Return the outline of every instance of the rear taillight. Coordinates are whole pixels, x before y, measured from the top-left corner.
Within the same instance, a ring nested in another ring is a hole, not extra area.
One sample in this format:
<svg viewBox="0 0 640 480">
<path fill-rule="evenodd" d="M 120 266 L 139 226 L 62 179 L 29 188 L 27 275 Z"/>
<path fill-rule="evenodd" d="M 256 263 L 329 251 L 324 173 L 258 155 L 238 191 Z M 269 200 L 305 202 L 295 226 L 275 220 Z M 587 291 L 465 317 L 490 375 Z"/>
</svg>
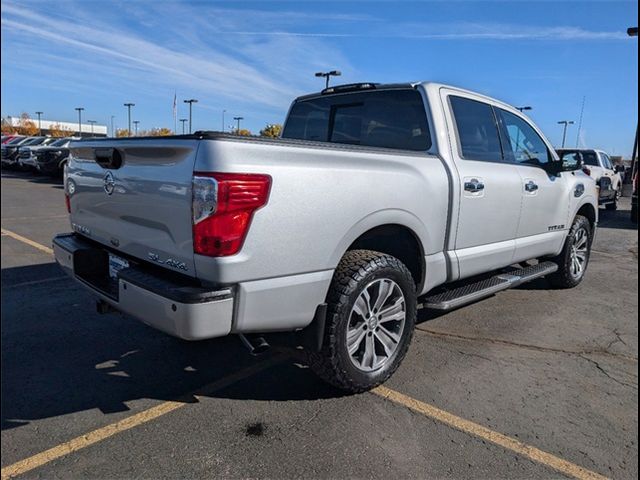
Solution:
<svg viewBox="0 0 640 480">
<path fill-rule="evenodd" d="M 591 171 L 587 166 L 583 166 L 582 169 L 582 170 L 586 175 L 591 176 Z"/>
<path fill-rule="evenodd" d="M 253 213 L 267 203 L 271 182 L 271 176 L 258 174 L 222 173 L 195 173 L 193 180 L 193 237 L 194 253 L 209 256 L 226 256 L 235 254 L 241 249 L 250 225 Z"/>
<path fill-rule="evenodd" d="M 65 200 L 66 208 L 68 213 L 71 213 L 70 197 L 68 193 L 65 193 Z"/>
</svg>

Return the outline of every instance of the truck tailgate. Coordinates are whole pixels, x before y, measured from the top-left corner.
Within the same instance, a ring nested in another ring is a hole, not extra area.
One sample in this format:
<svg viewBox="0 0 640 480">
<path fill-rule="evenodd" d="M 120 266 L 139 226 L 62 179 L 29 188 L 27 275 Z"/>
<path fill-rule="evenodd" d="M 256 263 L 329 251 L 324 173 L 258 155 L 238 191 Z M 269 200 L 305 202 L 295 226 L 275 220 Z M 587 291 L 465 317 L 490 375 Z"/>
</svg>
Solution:
<svg viewBox="0 0 640 480">
<path fill-rule="evenodd" d="M 190 276 L 195 276 L 192 236 L 192 176 L 199 140 L 192 138 L 145 139 L 117 139 L 77 142 L 71 146 L 71 159 L 67 167 L 65 179 L 65 190 L 70 198 L 71 213 L 70 218 L 75 231 L 89 238 L 121 252 Z"/>
</svg>

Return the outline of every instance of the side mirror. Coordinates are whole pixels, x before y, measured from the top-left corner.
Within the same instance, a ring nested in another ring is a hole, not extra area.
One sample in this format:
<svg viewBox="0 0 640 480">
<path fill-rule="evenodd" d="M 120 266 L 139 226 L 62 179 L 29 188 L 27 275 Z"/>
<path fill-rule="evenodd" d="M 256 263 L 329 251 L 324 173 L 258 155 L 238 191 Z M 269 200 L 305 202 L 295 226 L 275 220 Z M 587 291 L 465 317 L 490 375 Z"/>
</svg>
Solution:
<svg viewBox="0 0 640 480">
<path fill-rule="evenodd" d="M 584 166 L 584 162 L 582 157 L 579 153 L 572 152 L 568 152 L 564 153 L 559 153 L 560 160 L 556 162 L 551 163 L 556 165 L 552 167 L 558 174 L 562 172 L 568 172 L 581 170 Z"/>
</svg>

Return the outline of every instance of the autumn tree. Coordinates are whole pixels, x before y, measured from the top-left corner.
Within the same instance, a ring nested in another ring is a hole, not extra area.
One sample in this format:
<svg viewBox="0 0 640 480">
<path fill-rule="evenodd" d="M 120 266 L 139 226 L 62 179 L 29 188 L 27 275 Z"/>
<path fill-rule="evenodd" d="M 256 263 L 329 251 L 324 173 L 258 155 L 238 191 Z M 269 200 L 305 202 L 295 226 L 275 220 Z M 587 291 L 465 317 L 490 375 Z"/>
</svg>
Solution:
<svg viewBox="0 0 640 480">
<path fill-rule="evenodd" d="M 1 126 L 1 131 L 3 135 L 13 135 L 17 133 L 17 131 L 16 127 L 15 127 L 10 124 L 3 121 L 2 125 Z"/>
<path fill-rule="evenodd" d="M 246 129 L 236 129 L 232 132 L 236 135 L 245 136 L 252 136 L 252 134 L 250 130 Z"/>
<path fill-rule="evenodd" d="M 147 135 L 152 136 L 168 136 L 173 134 L 173 131 L 170 129 L 165 127 L 161 127 L 159 128 L 154 128 L 147 132 L 146 133 Z"/>
<path fill-rule="evenodd" d="M 23 135 L 30 136 L 35 136 L 39 131 L 37 126 L 29 117 L 28 113 L 24 112 L 21 115 L 18 128 L 18 132 Z"/>
<path fill-rule="evenodd" d="M 280 137 L 280 135 L 282 131 L 282 125 L 280 124 L 267 124 L 260 132 L 260 136 L 265 137 L 276 138 Z"/>
<path fill-rule="evenodd" d="M 115 133 L 115 137 L 120 138 L 125 137 L 129 137 L 131 136 L 129 130 L 127 129 L 117 129 Z"/>
</svg>

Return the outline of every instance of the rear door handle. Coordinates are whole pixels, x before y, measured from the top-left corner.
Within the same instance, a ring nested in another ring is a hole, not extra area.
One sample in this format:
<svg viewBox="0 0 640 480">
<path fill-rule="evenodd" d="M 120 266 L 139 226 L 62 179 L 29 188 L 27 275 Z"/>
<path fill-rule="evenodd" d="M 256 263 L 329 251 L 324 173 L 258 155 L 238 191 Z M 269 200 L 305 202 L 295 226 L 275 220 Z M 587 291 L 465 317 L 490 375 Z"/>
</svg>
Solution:
<svg viewBox="0 0 640 480">
<path fill-rule="evenodd" d="M 473 192 L 471 193 L 478 192 L 484 190 L 485 186 L 482 182 L 476 179 L 473 179 L 468 182 L 464 182 L 464 190 L 468 192 Z"/>
<path fill-rule="evenodd" d="M 532 181 L 530 181 L 525 184 L 525 190 L 530 193 L 532 193 L 538 190 L 539 188 L 539 186 L 535 183 Z"/>
</svg>

